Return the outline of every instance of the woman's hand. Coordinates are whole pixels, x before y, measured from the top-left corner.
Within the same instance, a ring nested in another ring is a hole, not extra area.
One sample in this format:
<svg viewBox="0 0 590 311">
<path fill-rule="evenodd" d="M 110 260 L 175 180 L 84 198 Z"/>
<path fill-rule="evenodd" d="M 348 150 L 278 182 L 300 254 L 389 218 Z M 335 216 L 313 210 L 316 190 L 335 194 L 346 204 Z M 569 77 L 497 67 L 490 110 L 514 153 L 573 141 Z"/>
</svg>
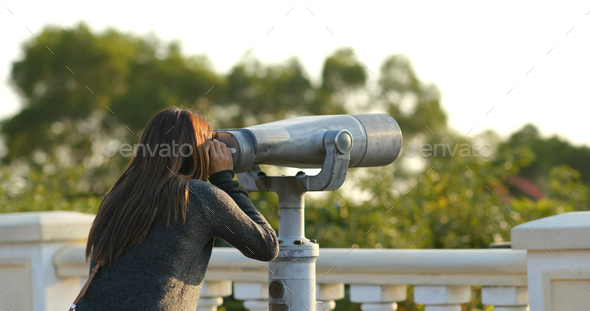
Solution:
<svg viewBox="0 0 590 311">
<path fill-rule="evenodd" d="M 210 142 L 211 144 L 209 150 L 210 163 L 209 166 L 209 175 L 225 170 L 233 170 L 233 159 L 231 151 L 225 144 L 215 139 Z"/>
</svg>

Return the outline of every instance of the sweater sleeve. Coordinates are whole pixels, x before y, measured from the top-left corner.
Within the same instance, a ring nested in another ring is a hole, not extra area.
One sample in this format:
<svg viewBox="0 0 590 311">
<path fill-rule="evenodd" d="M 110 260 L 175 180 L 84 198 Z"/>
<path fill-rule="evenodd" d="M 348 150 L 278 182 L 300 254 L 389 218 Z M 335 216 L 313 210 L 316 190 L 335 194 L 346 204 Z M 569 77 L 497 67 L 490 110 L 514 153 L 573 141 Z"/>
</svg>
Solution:
<svg viewBox="0 0 590 311">
<path fill-rule="evenodd" d="M 225 170 L 210 175 L 209 180 L 215 187 L 209 187 L 210 198 L 204 201 L 206 207 L 204 212 L 209 220 L 213 234 L 223 239 L 236 248 L 247 257 L 258 260 L 265 261 L 273 260 L 278 254 L 279 244 L 275 231 L 266 220 L 257 210 L 250 200 L 246 191 L 240 187 L 239 182 L 233 180 L 234 172 L 230 170 Z"/>
</svg>

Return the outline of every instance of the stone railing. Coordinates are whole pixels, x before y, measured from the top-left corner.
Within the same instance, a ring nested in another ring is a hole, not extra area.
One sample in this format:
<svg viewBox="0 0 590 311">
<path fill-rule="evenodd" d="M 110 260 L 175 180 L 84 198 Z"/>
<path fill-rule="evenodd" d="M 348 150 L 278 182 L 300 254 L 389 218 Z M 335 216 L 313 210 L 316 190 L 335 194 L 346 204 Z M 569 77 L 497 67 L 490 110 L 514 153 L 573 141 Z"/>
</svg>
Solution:
<svg viewBox="0 0 590 311">
<path fill-rule="evenodd" d="M 344 284 L 350 285 L 350 301 L 362 304 L 361 310 L 397 310 L 397 303 L 407 299 L 407 285 L 413 285 L 414 303 L 425 305 L 425 311 L 446 310 L 462 310 L 460 305 L 472 301 L 471 286 L 482 286 L 482 300 L 484 305 L 495 305 L 494 311 L 528 310 L 529 298 L 531 310 L 587 310 L 590 302 L 590 212 L 578 212 L 559 215 L 534 221 L 512 228 L 512 249 L 450 250 L 446 249 L 416 250 L 374 249 L 321 249 L 316 264 L 317 284 L 315 288 L 317 299 L 324 310 L 334 310 L 336 302 L 344 297 Z M 93 217 L 71 212 L 45 212 L 41 213 L 0 214 L 0 295 L 0 300 L 8 310 L 65 310 L 77 294 L 88 276 L 88 267 L 84 255 L 85 239 Z M 223 302 L 223 298 L 233 294 L 235 299 L 244 300 L 244 307 L 250 310 L 268 310 L 268 275 L 274 272 L 269 270 L 268 263 L 249 259 L 233 248 L 215 248 L 212 254 L 197 310 L 216 310 Z"/>
<path fill-rule="evenodd" d="M 318 300 L 323 301 L 323 310 L 332 310 L 335 306 L 335 301 L 344 298 L 344 284 L 350 285 L 350 298 L 352 302 L 362 303 L 362 310 L 396 310 L 396 302 L 407 300 L 406 285 L 414 285 L 414 302 L 427 305 L 426 310 L 461 310 L 460 304 L 470 302 L 472 298 L 471 285 L 482 285 L 483 304 L 508 307 L 512 310 L 527 310 L 528 299 L 526 285 L 526 251 L 503 249 L 465 250 L 417 250 L 369 249 L 321 249 L 316 264 L 317 285 L 315 289 Z M 270 271 L 267 263 L 249 259 L 233 248 L 215 248 L 210 261 L 199 303 L 199 310 L 215 310 L 222 302 L 222 297 L 233 295 L 237 299 L 245 301 L 244 306 L 251 310 L 268 310 L 268 275 Z M 55 256 L 58 277 L 65 278 L 75 277 L 83 278 L 88 276 L 88 267 L 84 258 L 84 245 L 67 247 Z"/>
</svg>

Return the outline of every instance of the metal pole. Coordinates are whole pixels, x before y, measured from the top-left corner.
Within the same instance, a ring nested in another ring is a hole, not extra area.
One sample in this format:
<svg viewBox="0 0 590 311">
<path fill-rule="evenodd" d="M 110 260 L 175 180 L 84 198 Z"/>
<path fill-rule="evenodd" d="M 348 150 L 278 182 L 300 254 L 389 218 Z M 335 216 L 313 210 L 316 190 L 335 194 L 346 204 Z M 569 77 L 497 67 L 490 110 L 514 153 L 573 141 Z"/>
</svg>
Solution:
<svg viewBox="0 0 590 311">
<path fill-rule="evenodd" d="M 304 191 L 297 189 L 294 182 L 286 182 L 283 188 L 277 192 L 279 196 L 279 241 L 280 245 L 278 257 L 269 263 L 269 311 L 279 310 L 284 311 L 316 311 L 316 292 L 315 263 L 319 253 L 319 245 L 305 238 L 304 227 Z"/>
<path fill-rule="evenodd" d="M 283 241 L 290 240 L 299 240 L 303 239 L 305 234 L 304 229 L 304 196 L 305 192 L 294 190 L 289 187 L 285 187 L 289 189 L 284 189 L 279 195 L 279 239 Z"/>
</svg>

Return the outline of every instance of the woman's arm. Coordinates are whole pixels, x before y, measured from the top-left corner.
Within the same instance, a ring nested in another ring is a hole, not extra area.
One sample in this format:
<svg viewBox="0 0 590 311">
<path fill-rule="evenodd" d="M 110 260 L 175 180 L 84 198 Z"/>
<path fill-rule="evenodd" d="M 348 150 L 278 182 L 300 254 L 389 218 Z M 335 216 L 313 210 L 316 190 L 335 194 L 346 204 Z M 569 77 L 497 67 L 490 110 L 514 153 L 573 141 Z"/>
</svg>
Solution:
<svg viewBox="0 0 590 311">
<path fill-rule="evenodd" d="M 239 250 L 247 257 L 258 260 L 265 261 L 273 260 L 278 254 L 279 244 L 275 231 L 266 220 L 256 209 L 250 200 L 246 191 L 240 187 L 238 182 L 233 180 L 234 172 L 230 170 L 224 170 L 210 175 L 209 180 L 215 187 L 208 187 L 208 199 L 204 200 L 204 205 L 202 212 L 209 221 L 213 235 L 220 237 Z"/>
</svg>

